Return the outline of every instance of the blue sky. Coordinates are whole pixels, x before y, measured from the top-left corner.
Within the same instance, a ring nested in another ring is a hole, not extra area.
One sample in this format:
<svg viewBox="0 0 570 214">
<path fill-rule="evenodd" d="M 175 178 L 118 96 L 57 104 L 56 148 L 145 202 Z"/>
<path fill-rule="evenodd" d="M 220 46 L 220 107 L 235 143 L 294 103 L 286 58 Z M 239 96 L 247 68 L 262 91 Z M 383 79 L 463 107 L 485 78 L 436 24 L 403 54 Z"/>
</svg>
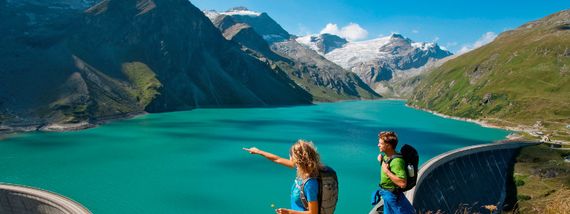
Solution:
<svg viewBox="0 0 570 214">
<path fill-rule="evenodd" d="M 291 34 L 304 35 L 311 33 L 319 33 L 329 24 L 328 32 L 336 32 L 357 41 L 376 38 L 394 33 L 399 33 L 416 41 L 436 42 L 454 52 L 462 50 L 467 50 L 490 41 L 497 35 L 506 30 L 513 29 L 529 21 L 538 19 L 561 10 L 570 9 L 570 0 L 518 0 L 489 0 L 467 1 L 434 0 L 430 1 L 372 0 L 330 0 L 324 1 L 302 0 L 190 0 L 193 4 L 203 10 L 212 9 L 223 11 L 235 6 L 243 6 L 255 11 L 266 12 Z"/>
</svg>

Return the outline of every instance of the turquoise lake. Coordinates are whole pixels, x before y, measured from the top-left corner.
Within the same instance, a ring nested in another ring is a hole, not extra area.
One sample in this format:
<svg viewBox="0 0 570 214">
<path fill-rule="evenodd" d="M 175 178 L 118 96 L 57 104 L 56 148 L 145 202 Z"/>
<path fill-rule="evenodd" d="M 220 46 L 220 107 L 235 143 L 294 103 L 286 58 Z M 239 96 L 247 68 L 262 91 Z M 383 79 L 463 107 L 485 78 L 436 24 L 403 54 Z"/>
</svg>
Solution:
<svg viewBox="0 0 570 214">
<path fill-rule="evenodd" d="M 117 121 L 95 128 L 76 132 L 19 134 L 0 141 L 0 182 L 33 186 L 62 194 L 79 202 L 95 213 L 274 213 L 272 205 L 289 208 L 290 188 L 296 171 L 269 162 L 265 158 L 248 154 L 241 148 L 253 146 L 288 158 L 288 149 L 298 139 L 312 140 L 316 145 L 324 163 L 333 167 L 337 172 L 340 184 L 340 196 L 336 214 L 368 213 L 371 208 L 369 202 L 372 191 L 376 190 L 379 179 L 380 167 L 377 161 L 377 133 L 382 130 L 395 130 L 400 137 L 400 145 L 409 144 L 417 148 L 422 163 L 443 152 L 470 145 L 489 143 L 506 137 L 510 133 L 504 130 L 484 128 L 476 124 L 442 118 L 429 113 L 406 107 L 404 101 L 382 100 L 327 103 L 305 106 L 277 108 L 215 109 L 201 109 L 189 111 L 146 115 L 127 120 Z"/>
</svg>

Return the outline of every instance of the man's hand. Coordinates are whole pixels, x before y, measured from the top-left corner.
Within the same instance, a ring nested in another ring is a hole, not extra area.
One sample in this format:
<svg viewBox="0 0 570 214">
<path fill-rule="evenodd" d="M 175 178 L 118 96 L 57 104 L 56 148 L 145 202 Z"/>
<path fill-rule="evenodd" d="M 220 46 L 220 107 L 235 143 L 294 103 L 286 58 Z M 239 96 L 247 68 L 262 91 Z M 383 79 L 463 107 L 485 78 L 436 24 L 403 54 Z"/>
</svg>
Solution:
<svg viewBox="0 0 570 214">
<path fill-rule="evenodd" d="M 255 147 L 250 147 L 252 148 L 244 148 L 242 149 L 250 153 L 251 154 L 260 154 L 260 150 L 259 149 Z"/>
<path fill-rule="evenodd" d="M 384 162 L 382 162 L 382 168 L 383 172 L 387 173 L 388 172 L 390 171 L 390 167 L 388 163 Z"/>
</svg>

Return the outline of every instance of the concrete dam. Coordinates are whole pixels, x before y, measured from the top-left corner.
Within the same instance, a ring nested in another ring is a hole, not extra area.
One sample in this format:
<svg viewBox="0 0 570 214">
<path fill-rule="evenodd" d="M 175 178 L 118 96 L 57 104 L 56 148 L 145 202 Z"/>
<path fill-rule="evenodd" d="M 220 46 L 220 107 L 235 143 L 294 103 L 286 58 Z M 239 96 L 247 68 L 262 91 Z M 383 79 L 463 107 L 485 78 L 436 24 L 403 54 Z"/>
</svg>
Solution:
<svg viewBox="0 0 570 214">
<path fill-rule="evenodd" d="M 28 187 L 4 184 L 0 184 L 0 213 L 5 214 L 91 214 L 91 212 L 80 204 L 70 199 L 60 195 L 42 190 Z"/>
<path fill-rule="evenodd" d="M 512 141 L 466 147 L 448 152 L 431 159 L 423 165 L 419 171 L 416 187 L 405 193 L 407 197 L 419 213 L 425 213 L 430 211 L 434 213 L 438 211 L 445 213 L 468 212 L 466 213 L 478 212 L 485 213 L 490 212 L 482 206 L 491 205 L 496 206 L 499 213 L 505 208 L 511 208 L 516 202 L 516 189 L 513 178 L 514 163 L 521 147 L 535 145 L 539 143 L 529 142 Z M 370 213 L 379 213 L 375 210 L 381 207 L 381 201 Z"/>
</svg>

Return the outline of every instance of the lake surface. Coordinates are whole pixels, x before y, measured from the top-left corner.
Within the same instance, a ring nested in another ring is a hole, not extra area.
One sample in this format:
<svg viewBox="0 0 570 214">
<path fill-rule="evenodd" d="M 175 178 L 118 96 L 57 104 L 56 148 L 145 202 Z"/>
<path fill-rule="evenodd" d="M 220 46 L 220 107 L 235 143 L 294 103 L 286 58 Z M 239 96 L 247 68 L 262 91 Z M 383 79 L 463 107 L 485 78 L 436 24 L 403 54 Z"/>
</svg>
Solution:
<svg viewBox="0 0 570 214">
<path fill-rule="evenodd" d="M 505 138 L 509 133 L 503 130 L 484 128 L 476 124 L 442 118 L 425 112 L 406 107 L 404 101 L 382 100 L 329 103 L 298 107 L 234 109 L 201 109 L 190 111 L 147 115 L 123 121 L 118 121 L 96 128 L 77 132 L 20 134 L 0 141 L 0 182 L 28 185 L 63 194 L 83 204 L 94 213 L 274 213 L 272 203 L 279 207 L 289 207 L 290 188 L 296 171 L 272 163 L 260 156 L 250 155 L 241 148 L 253 146 L 286 157 L 290 146 L 299 138 L 313 141 L 319 150 L 324 163 L 333 167 L 338 173 L 340 185 L 340 195 L 337 213 L 367 213 L 371 208 L 369 203 L 371 194 L 378 186 L 380 167 L 376 159 L 378 153 L 377 134 L 380 130 L 394 130 L 399 134 L 400 145 L 411 144 L 420 152 L 420 164 L 443 152 L 470 145 L 487 143 Z"/>
</svg>

